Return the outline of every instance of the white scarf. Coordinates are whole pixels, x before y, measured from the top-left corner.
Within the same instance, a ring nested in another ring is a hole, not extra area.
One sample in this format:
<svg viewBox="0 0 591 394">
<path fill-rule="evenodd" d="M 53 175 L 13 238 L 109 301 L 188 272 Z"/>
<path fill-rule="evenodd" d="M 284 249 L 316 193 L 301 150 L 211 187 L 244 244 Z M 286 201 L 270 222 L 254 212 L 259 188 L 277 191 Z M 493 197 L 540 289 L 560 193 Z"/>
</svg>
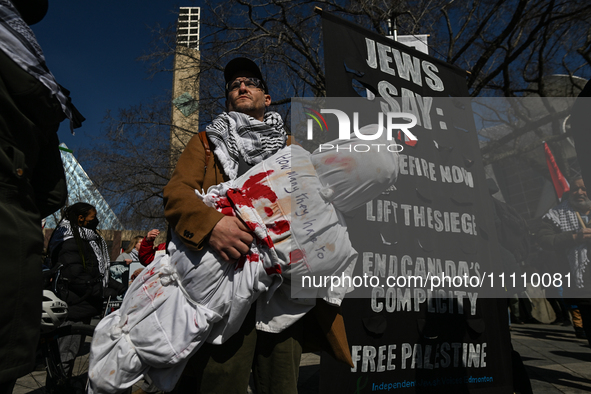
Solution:
<svg viewBox="0 0 591 394">
<path fill-rule="evenodd" d="M 106 242 L 97 232 L 78 225 L 79 234 L 81 239 L 88 242 L 97 258 L 100 274 L 102 275 L 103 287 L 108 288 L 110 259 Z M 74 237 L 70 222 L 64 218 L 52 236 L 51 241 L 48 247 L 51 254 L 58 245 Z"/>
<path fill-rule="evenodd" d="M 206 127 L 206 134 L 215 147 L 213 152 L 221 163 L 225 174 L 231 179 L 236 179 L 238 174 L 239 158 L 243 158 L 247 164 L 254 165 L 273 155 L 276 151 L 284 147 L 288 136 L 283 128 L 284 124 L 280 115 L 276 112 L 270 111 L 265 113 L 263 122 L 243 113 L 232 111 L 228 113 L 224 112 L 214 119 L 212 123 Z"/>
</svg>

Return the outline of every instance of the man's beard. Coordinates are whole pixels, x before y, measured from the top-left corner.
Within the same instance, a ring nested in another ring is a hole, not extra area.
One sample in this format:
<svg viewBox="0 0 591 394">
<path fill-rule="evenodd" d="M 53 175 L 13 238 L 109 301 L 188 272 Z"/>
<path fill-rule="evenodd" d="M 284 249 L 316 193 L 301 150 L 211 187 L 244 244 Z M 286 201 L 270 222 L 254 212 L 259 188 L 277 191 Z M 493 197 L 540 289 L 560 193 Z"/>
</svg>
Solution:
<svg viewBox="0 0 591 394">
<path fill-rule="evenodd" d="M 591 201 L 588 197 L 584 197 L 585 201 L 576 201 L 572 198 L 569 198 L 569 201 L 570 205 L 578 211 L 583 213 L 588 212 L 591 208 Z"/>
</svg>

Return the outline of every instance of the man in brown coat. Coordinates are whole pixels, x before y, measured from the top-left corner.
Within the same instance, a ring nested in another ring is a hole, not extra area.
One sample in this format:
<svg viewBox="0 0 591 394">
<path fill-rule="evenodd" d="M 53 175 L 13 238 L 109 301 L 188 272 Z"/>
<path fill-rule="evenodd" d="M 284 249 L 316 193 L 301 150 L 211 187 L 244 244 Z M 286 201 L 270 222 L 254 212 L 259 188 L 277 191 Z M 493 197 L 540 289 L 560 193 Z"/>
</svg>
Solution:
<svg viewBox="0 0 591 394">
<path fill-rule="evenodd" d="M 236 58 L 228 63 L 224 71 L 226 86 L 226 103 L 227 111 L 218 116 L 206 130 L 207 140 L 213 151 L 209 158 L 203 143 L 198 136 L 192 138 L 180 157 L 170 181 L 164 190 L 165 216 L 178 236 L 190 249 L 201 250 L 206 244 L 230 264 L 235 263 L 242 255 L 247 253 L 253 237 L 248 228 L 236 217 L 226 216 L 212 208 L 206 206 L 195 194 L 195 190 L 206 190 L 210 187 L 235 178 L 286 145 L 288 137 L 283 129 L 283 121 L 277 113 L 265 110 L 271 103 L 271 97 L 260 70 L 254 62 L 245 58 Z M 297 381 L 304 333 L 302 320 L 293 319 L 287 328 L 275 333 L 257 330 L 256 302 L 239 331 L 222 345 L 205 344 L 189 362 L 176 388 L 178 393 L 244 393 L 248 385 L 251 368 L 258 393 L 297 393 Z M 341 315 L 331 310 L 329 321 L 315 325 L 327 336 L 330 348 L 337 347 L 336 355 L 350 361 Z"/>
</svg>

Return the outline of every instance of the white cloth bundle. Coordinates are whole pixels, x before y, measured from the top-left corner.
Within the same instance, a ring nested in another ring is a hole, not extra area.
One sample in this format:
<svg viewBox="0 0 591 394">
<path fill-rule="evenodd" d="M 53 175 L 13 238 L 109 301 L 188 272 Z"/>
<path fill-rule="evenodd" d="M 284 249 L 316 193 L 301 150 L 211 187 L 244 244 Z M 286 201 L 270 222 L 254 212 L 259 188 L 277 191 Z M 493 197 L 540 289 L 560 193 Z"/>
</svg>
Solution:
<svg viewBox="0 0 591 394">
<path fill-rule="evenodd" d="M 352 138 L 348 140 L 338 140 L 322 145 L 322 149 L 318 149 L 311 155 L 311 159 L 320 180 L 325 188 L 322 193 L 340 212 L 349 212 L 377 197 L 386 189 L 396 181 L 399 170 L 399 157 L 394 145 L 386 139 L 386 133 L 382 133 L 380 138 L 370 141 L 361 140 L 352 134 Z M 375 134 L 376 125 L 368 125 L 359 130 L 360 134 Z"/>
<path fill-rule="evenodd" d="M 342 215 L 319 194 L 326 187 L 320 183 L 308 152 L 297 146 L 282 149 L 235 180 L 210 188 L 207 194 L 197 193 L 206 203 L 222 212 L 240 217 L 253 231 L 255 238 L 248 255 L 236 264 L 225 263 L 207 248 L 200 251 L 189 250 L 174 234 L 169 247 L 170 255 L 158 256 L 131 285 L 119 310 L 106 317 L 97 326 L 91 348 L 89 375 L 91 383 L 89 393 L 117 393 L 129 387 L 146 375 L 162 390 L 169 391 L 174 387 L 188 359 L 205 342 L 221 344 L 239 329 L 252 303 L 260 297 L 257 307 L 257 329 L 270 332 L 280 332 L 300 318 L 314 306 L 316 298 L 323 298 L 330 303 L 339 305 L 346 292 L 346 288 L 298 289 L 299 294 L 292 294 L 292 280 L 298 280 L 303 275 L 329 275 L 352 274 L 357 255 L 350 243 Z"/>
</svg>

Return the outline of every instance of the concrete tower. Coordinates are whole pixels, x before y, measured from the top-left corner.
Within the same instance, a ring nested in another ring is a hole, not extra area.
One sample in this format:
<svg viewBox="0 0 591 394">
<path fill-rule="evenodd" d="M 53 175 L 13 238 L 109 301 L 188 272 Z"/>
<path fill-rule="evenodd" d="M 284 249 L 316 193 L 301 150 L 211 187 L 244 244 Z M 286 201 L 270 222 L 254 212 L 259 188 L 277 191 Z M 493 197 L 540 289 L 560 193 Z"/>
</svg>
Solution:
<svg viewBox="0 0 591 394">
<path fill-rule="evenodd" d="M 200 55 L 199 48 L 200 26 L 200 7 L 180 7 L 177 27 L 176 48 L 174 62 L 172 100 L 172 123 L 170 137 L 171 161 L 174 167 L 178 158 L 189 140 L 198 130 L 199 113 L 198 109 L 199 95 L 199 83 L 198 76 Z"/>
</svg>

